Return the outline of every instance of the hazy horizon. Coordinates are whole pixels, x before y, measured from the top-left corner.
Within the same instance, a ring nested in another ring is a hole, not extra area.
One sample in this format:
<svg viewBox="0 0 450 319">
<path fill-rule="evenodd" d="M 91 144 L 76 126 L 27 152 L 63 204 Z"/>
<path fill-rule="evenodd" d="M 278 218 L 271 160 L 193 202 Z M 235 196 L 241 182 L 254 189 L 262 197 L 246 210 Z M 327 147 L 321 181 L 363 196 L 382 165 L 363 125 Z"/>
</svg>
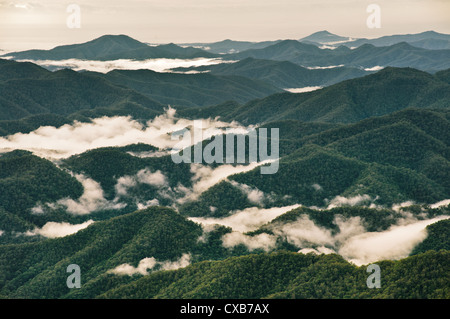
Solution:
<svg viewBox="0 0 450 319">
<path fill-rule="evenodd" d="M 85 0 L 75 1 L 38 0 L 34 1 L 0 0 L 0 49 L 6 50 L 49 49 L 61 45 L 86 42 L 106 34 L 125 34 L 140 41 L 150 43 L 210 43 L 228 39 L 253 42 L 286 39 L 299 39 L 319 31 L 326 30 L 334 34 L 356 38 L 375 38 L 388 35 L 419 33 L 432 30 L 441 33 L 450 34 L 450 20 L 445 12 L 450 12 L 450 2 L 442 0 L 382 0 L 376 1 L 354 0 L 283 0 L 279 1 L 257 0 L 173 0 L 169 1 L 155 0 L 107 1 L 103 0 L 89 1 Z M 381 9 L 381 28 L 368 28 L 366 22 L 370 14 L 366 10 L 370 4 L 377 4 Z M 69 4 L 77 4 L 81 11 L 80 28 L 69 28 L 66 22 L 71 13 L 66 11 Z"/>
</svg>

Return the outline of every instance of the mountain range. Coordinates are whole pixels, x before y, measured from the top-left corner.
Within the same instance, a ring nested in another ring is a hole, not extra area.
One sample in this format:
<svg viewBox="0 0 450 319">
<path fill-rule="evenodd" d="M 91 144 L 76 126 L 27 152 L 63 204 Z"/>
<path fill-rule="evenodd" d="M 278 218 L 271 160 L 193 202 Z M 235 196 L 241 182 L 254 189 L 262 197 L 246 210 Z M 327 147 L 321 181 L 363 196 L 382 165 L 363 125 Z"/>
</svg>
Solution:
<svg viewBox="0 0 450 319">
<path fill-rule="evenodd" d="M 358 39 L 343 43 L 347 38 L 334 35 L 326 31 L 322 31 L 299 40 L 288 40 L 266 41 L 258 43 L 233 41 L 227 40 L 203 46 L 197 43 L 191 44 L 177 45 L 173 43 L 153 46 L 136 40 L 124 35 L 106 35 L 84 43 L 71 45 L 59 46 L 49 50 L 31 50 L 19 52 L 12 52 L 2 56 L 20 60 L 58 60 L 75 59 L 104 61 L 122 59 L 143 60 L 161 58 L 173 59 L 220 58 L 231 60 L 240 60 L 250 57 L 257 59 L 264 59 L 280 61 L 289 61 L 303 66 L 314 67 L 328 67 L 341 65 L 349 67 L 364 68 L 372 68 L 380 66 L 411 67 L 432 72 L 450 68 L 449 53 L 450 48 L 442 42 L 450 41 L 450 36 L 433 32 L 426 32 L 414 35 L 403 35 L 389 36 L 371 40 L 365 39 Z M 323 44 L 330 40 L 334 43 L 339 42 L 338 47 L 320 49 L 318 45 Z M 207 52 L 205 48 L 217 48 Z"/>
<path fill-rule="evenodd" d="M 251 101 L 243 105 L 235 104 L 225 108 L 220 105 L 198 109 L 194 108 L 181 110 L 180 114 L 187 116 L 219 116 L 225 120 L 237 120 L 243 123 L 262 123 L 270 121 L 293 119 L 310 122 L 351 123 L 370 117 L 383 115 L 409 107 L 448 108 L 449 93 L 448 70 L 439 72 L 434 75 L 421 71 L 409 68 L 385 68 L 377 73 L 354 79 L 347 80 L 315 91 L 300 94 L 286 93 L 275 94 L 265 98 Z"/>
<path fill-rule="evenodd" d="M 327 86 L 349 79 L 363 76 L 371 73 L 374 71 L 367 71 L 357 68 L 342 67 L 319 69 L 308 69 L 288 61 L 283 61 L 265 60 L 250 58 L 246 58 L 234 63 L 223 63 L 214 65 L 184 68 L 174 68 L 173 71 L 178 72 L 187 72 L 191 71 L 208 72 L 218 75 L 233 75 L 262 80 L 280 88 L 298 88 L 320 86 Z"/>
<path fill-rule="evenodd" d="M 8 54 L 12 58 L 0 59 L 0 299 L 185 298 L 252 298 L 336 298 L 340 299 L 383 298 L 449 298 L 450 232 L 450 57 L 446 35 L 430 32 L 373 39 L 353 39 L 321 31 L 301 39 L 253 42 L 227 40 L 215 43 L 149 45 L 124 35 L 107 35 L 85 43 Z M 250 161 L 250 139 L 244 136 L 244 163 L 175 163 L 172 157 L 173 133 L 181 134 L 194 129 L 193 120 L 203 119 L 216 136 L 183 147 L 180 152 L 210 147 L 208 143 L 226 137 L 238 138 L 253 128 L 257 131 L 279 129 L 279 155 L 276 174 L 261 174 L 261 167 Z M 88 59 L 95 60 L 170 58 L 193 59 L 200 57 L 219 59 L 222 63 L 157 72 L 147 69 L 100 72 L 64 69 L 51 71 L 38 65 L 36 60 Z M 376 263 L 382 269 L 382 288 L 367 289 L 367 266 Z M 69 289 L 67 266 L 79 265 L 83 284 L 80 289 Z M 286 89 L 312 89 L 303 93 L 291 93 Z"/>
<path fill-rule="evenodd" d="M 233 99 L 240 102 L 245 102 L 260 97 L 264 97 L 282 90 L 268 83 L 236 76 L 224 76 L 208 74 L 196 74 L 188 75 L 182 74 L 158 73 L 148 70 L 118 70 L 112 71 L 105 75 L 100 73 L 88 72 L 79 73 L 68 69 L 51 72 L 31 63 L 16 62 L 9 60 L 0 60 L 1 77 L 0 84 L 0 107 L 1 113 L 0 120 L 15 120 L 38 114 L 51 113 L 57 115 L 69 115 L 78 112 L 83 115 L 92 114 L 108 114 L 107 109 L 114 110 L 115 114 L 133 114 L 138 117 L 151 117 L 161 112 L 168 104 L 185 106 L 202 106 L 216 104 Z"/>
<path fill-rule="evenodd" d="M 371 44 L 375 46 L 389 46 L 403 42 L 409 43 L 410 45 L 421 48 L 433 50 L 438 49 L 450 49 L 450 35 L 440 33 L 433 31 L 427 31 L 415 34 L 391 35 L 371 39 L 363 38 L 355 38 L 340 36 L 329 32 L 325 30 L 322 31 L 316 32 L 306 37 L 299 39 L 300 42 L 302 42 L 330 48 L 336 48 L 342 45 L 352 48 L 358 47 L 364 44 Z"/>
<path fill-rule="evenodd" d="M 323 67 L 342 66 L 362 68 L 372 68 L 378 66 L 411 67 L 423 70 L 432 71 L 436 71 L 450 68 L 450 50 L 430 50 L 414 47 L 405 42 L 396 43 L 390 46 L 377 47 L 371 44 L 364 44 L 352 50 L 349 47 L 341 46 L 335 49 L 321 49 L 315 45 L 304 43 L 294 40 L 285 40 L 276 44 L 260 49 L 254 49 L 227 55 L 226 59 L 242 59 L 250 57 L 258 59 L 265 59 L 281 61 L 289 61 L 303 66 L 316 67 Z"/>
<path fill-rule="evenodd" d="M 319 47 L 330 48 L 336 48 L 342 45 L 351 48 L 355 48 L 365 44 L 371 44 L 375 46 L 390 46 L 402 42 L 406 42 L 416 47 L 433 50 L 438 49 L 450 49 L 450 35 L 440 33 L 433 31 L 427 31 L 415 34 L 394 35 L 384 36 L 372 39 L 342 36 L 334 34 L 326 30 L 313 33 L 297 40 L 301 42 L 315 45 Z M 255 49 L 261 49 L 280 42 L 283 40 L 264 41 L 260 42 L 238 41 L 227 39 L 222 41 L 209 43 L 183 43 L 182 46 L 191 46 L 200 48 L 211 53 L 224 54 L 238 53 L 246 50 Z"/>
<path fill-rule="evenodd" d="M 69 45 L 59 46 L 49 50 L 30 50 L 18 52 L 11 52 L 5 55 L 10 56 L 15 59 L 46 60 L 56 60 L 73 59 L 96 60 L 134 59 L 138 60 L 142 59 L 169 58 L 191 59 L 201 57 L 217 57 L 216 54 L 206 52 L 202 50 L 193 48 L 183 48 L 173 44 L 167 44 L 156 46 L 150 46 L 125 35 L 106 35 L 84 43 Z"/>
</svg>

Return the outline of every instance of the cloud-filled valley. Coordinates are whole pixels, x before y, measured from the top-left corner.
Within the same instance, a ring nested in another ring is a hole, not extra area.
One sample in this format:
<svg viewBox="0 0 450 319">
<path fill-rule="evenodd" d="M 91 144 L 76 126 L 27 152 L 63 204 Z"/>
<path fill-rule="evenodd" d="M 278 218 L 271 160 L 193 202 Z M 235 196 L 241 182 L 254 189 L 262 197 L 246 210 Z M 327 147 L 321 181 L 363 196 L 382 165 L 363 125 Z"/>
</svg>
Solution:
<svg viewBox="0 0 450 319">
<path fill-rule="evenodd" d="M 104 147 L 117 147 L 140 143 L 149 144 L 163 150 L 169 151 L 176 146 L 183 147 L 189 146 L 216 135 L 226 133 L 245 133 L 249 128 L 234 122 L 229 123 L 213 119 L 201 119 L 202 134 L 197 136 L 193 135 L 191 141 L 185 139 L 179 141 L 171 137 L 171 133 L 180 131 L 186 128 L 190 128 L 194 125 L 194 121 L 176 117 L 176 110 L 169 107 L 165 113 L 143 124 L 129 117 L 119 116 L 95 118 L 88 123 L 75 121 L 71 124 L 66 124 L 60 127 L 43 126 L 29 133 L 19 133 L 0 138 L 0 150 L 7 151 L 18 149 L 29 150 L 41 157 L 52 159 L 61 159 L 85 152 L 92 149 Z"/>
</svg>

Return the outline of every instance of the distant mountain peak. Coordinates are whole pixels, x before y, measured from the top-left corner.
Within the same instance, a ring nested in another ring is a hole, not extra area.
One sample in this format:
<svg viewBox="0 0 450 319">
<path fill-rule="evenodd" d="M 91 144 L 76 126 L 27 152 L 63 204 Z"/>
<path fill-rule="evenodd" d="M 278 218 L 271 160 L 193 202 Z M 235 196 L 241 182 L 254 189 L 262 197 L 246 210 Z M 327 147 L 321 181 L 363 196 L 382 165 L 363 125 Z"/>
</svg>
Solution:
<svg viewBox="0 0 450 319">
<path fill-rule="evenodd" d="M 123 34 L 118 34 L 120 35 L 104 35 L 92 40 L 87 42 L 88 43 L 96 43 L 108 41 L 112 41 L 116 43 L 120 44 L 124 46 L 129 46 L 130 48 L 134 48 L 138 47 L 147 46 L 147 45 L 127 35 Z"/>
<path fill-rule="evenodd" d="M 321 30 L 323 31 L 314 32 L 316 33 L 311 34 L 311 36 L 314 35 L 323 35 L 336 36 L 336 35 L 326 30 Z"/>
<path fill-rule="evenodd" d="M 332 33 L 326 30 L 322 30 L 314 33 L 310 35 L 299 40 L 301 42 L 314 42 L 318 43 L 323 44 L 331 42 L 346 41 L 350 40 L 349 39 L 348 37 L 343 37 Z"/>
</svg>

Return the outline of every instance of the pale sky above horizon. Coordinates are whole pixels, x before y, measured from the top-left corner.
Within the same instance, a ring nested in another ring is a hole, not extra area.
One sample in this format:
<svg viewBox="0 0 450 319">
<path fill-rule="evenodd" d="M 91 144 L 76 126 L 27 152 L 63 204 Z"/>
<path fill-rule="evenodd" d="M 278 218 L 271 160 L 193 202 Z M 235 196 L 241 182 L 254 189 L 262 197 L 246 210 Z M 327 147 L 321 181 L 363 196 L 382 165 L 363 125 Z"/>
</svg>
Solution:
<svg viewBox="0 0 450 319">
<path fill-rule="evenodd" d="M 159 43 L 170 43 L 214 42 L 226 39 L 254 41 L 285 39 L 299 39 L 317 31 L 326 30 L 342 36 L 374 38 L 386 35 L 416 33 L 430 30 L 450 34 L 450 0 L 246 0 L 86 0 L 0 0 L 0 50 L 49 49 L 58 45 L 86 42 L 105 34 L 126 34 L 142 42 Z M 365 23 L 369 15 L 365 9 L 371 4 L 378 4 L 381 9 L 381 29 L 369 29 Z M 66 12 L 68 4 L 78 4 L 81 10 L 81 28 L 67 28 L 66 21 L 70 14 Z"/>
</svg>

